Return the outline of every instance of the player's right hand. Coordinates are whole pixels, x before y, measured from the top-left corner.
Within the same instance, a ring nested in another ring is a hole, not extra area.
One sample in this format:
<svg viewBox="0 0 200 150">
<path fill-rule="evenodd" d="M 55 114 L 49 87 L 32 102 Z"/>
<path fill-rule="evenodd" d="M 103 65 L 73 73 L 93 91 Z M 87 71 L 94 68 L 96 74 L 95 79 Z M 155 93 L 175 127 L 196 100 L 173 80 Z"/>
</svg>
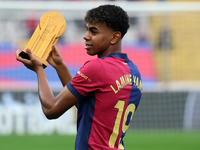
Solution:
<svg viewBox="0 0 200 150">
<path fill-rule="evenodd" d="M 29 49 L 27 49 L 27 53 L 30 59 L 30 60 L 23 58 L 19 55 L 20 51 L 21 50 L 17 50 L 16 53 L 16 59 L 24 64 L 27 68 L 36 72 L 37 72 L 38 68 L 42 68 L 41 67 L 43 68 L 43 66 L 41 62 L 35 57 L 33 56 L 31 50 Z"/>
</svg>

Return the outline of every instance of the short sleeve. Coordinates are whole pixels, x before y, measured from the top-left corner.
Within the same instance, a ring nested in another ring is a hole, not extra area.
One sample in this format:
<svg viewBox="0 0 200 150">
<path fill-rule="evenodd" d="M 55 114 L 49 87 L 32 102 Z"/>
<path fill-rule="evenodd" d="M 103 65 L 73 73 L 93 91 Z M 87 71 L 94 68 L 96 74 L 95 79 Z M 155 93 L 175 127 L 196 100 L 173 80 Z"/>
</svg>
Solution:
<svg viewBox="0 0 200 150">
<path fill-rule="evenodd" d="M 90 93 L 100 89 L 101 88 L 103 88 L 105 83 L 105 71 L 100 59 L 101 58 L 97 58 L 86 62 L 80 69 L 76 74 L 75 76 L 68 85 L 67 84 L 69 90 L 79 99 L 81 99 L 86 96 Z"/>
</svg>

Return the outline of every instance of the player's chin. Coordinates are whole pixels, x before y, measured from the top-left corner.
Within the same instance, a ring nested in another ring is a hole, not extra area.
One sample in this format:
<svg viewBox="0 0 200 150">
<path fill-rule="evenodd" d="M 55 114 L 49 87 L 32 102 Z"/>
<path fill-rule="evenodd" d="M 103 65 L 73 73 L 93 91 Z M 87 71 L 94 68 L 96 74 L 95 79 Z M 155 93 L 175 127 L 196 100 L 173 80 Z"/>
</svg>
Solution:
<svg viewBox="0 0 200 150">
<path fill-rule="evenodd" d="M 87 50 L 87 54 L 91 56 L 93 56 L 97 54 L 90 50 Z"/>
</svg>

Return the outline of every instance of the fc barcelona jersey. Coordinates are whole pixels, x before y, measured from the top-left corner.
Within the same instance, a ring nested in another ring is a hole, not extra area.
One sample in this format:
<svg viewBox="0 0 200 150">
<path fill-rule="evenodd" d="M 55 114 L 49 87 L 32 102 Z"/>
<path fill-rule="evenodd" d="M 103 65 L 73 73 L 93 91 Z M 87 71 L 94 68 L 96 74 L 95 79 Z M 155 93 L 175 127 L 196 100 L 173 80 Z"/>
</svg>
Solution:
<svg viewBox="0 0 200 150">
<path fill-rule="evenodd" d="M 80 69 L 72 80 L 66 85 L 72 94 L 76 96 L 80 101 L 78 104 L 77 129 L 77 134 L 75 148 L 77 150 L 104 150 L 125 149 L 123 139 L 129 126 L 131 120 L 135 111 L 137 108 L 141 98 L 142 88 L 141 76 L 139 71 L 136 65 L 134 65 L 132 61 L 128 59 L 127 55 L 123 53 L 116 53 L 100 58 L 93 59 L 86 62 Z"/>
</svg>

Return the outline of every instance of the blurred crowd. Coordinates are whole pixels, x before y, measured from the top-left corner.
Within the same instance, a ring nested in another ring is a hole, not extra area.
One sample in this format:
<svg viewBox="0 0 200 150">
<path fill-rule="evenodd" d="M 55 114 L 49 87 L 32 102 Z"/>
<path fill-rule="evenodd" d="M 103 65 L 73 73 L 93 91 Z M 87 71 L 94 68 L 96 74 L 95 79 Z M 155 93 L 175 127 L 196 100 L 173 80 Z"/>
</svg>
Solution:
<svg viewBox="0 0 200 150">
<path fill-rule="evenodd" d="M 38 14 L 34 12 L 28 11 L 30 12 L 20 12 L 18 15 L 17 12 L 14 14 L 10 11 L 6 11 L 4 15 L 4 13 L 0 13 L 0 34 L 1 32 L 0 41 L 0 50 L 13 49 L 12 47 L 16 47 L 21 48 L 25 46 L 25 45 L 32 35 L 39 23 L 39 19 L 40 19 L 42 13 Z M 132 42 L 132 43 L 145 41 L 148 35 L 148 18 L 144 16 L 133 16 L 131 17 L 130 18 L 130 23 L 131 25 L 129 31 L 125 37 L 125 41 Z M 83 41 L 83 37 L 85 33 L 85 25 L 82 17 L 82 21 L 79 17 L 79 19 L 68 19 L 68 17 L 64 17 L 66 18 L 67 26 L 65 33 L 61 36 L 58 42 L 62 43 L 65 42 Z"/>
<path fill-rule="evenodd" d="M 58 0 L 61 1 L 103 1 L 101 0 Z M 146 1 L 144 0 L 105 0 L 108 1 Z M 57 1 L 55 0 L 33 0 L 36 1 Z M 20 0 L 0 0 L 1 1 L 22 1 Z M 23 0 L 26 1 L 34 1 L 32 0 Z"/>
</svg>

